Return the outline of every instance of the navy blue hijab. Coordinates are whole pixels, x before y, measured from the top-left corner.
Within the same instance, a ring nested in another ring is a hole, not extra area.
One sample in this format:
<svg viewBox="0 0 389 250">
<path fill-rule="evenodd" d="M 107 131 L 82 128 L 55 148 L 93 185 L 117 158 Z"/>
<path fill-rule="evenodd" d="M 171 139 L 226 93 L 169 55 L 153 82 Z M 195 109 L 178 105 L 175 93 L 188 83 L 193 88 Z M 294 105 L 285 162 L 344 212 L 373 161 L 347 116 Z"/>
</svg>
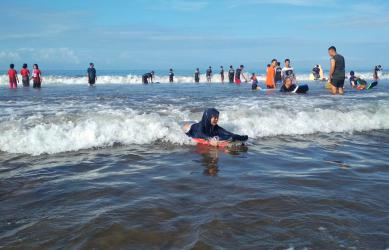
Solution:
<svg viewBox="0 0 389 250">
<path fill-rule="evenodd" d="M 200 122 L 192 125 L 190 130 L 186 134 L 192 138 L 209 139 L 217 136 L 221 140 L 234 140 L 245 141 L 249 138 L 246 136 L 242 136 L 234 134 L 228 131 L 217 125 L 213 126 L 211 122 L 212 117 L 219 117 L 219 111 L 214 108 L 209 108 L 204 111 L 202 118 Z"/>
</svg>

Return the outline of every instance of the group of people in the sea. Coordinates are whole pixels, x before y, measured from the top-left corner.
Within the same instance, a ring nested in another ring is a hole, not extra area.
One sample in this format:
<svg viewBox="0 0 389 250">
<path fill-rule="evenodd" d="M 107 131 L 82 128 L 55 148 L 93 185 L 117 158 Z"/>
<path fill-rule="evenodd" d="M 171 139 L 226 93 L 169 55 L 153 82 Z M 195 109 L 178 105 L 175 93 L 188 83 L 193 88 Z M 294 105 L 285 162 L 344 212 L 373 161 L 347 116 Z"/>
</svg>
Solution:
<svg viewBox="0 0 389 250">
<path fill-rule="evenodd" d="M 22 77 L 22 83 L 24 87 L 29 87 L 30 85 L 31 79 L 33 83 L 33 88 L 41 88 L 42 79 L 41 74 L 41 72 L 38 65 L 36 64 L 33 65 L 33 68 L 32 75 L 29 69 L 27 64 L 23 64 L 21 71 L 20 69 L 20 74 Z M 10 63 L 10 67 L 7 73 L 8 73 L 9 81 L 9 86 L 12 90 L 13 89 L 17 88 L 17 84 L 19 83 L 19 79 L 17 71 L 15 69 L 15 65 Z"/>
<path fill-rule="evenodd" d="M 273 59 L 270 64 L 267 65 L 265 85 L 266 89 L 276 89 L 280 86 L 280 92 L 294 92 L 298 87 L 295 73 L 290 59 L 285 59 L 283 68 L 277 59 Z M 345 60 L 343 56 L 339 54 L 333 45 L 327 50 L 330 57 L 330 71 L 327 79 L 324 76 L 323 71 L 320 65 L 316 65 L 312 70 L 312 80 L 327 80 L 328 84 L 327 86 L 333 94 L 343 94 L 344 84 L 346 78 L 345 73 Z M 251 79 L 252 90 L 261 90 L 256 73 L 252 73 L 248 80 L 244 71 L 244 65 L 240 65 L 236 69 L 231 65 L 226 73 L 222 65 L 219 72 L 221 83 L 225 83 L 225 74 L 227 73 L 229 83 L 241 84 L 243 79 L 246 83 Z M 32 74 L 28 68 L 27 64 L 23 64 L 20 73 L 22 77 L 22 82 L 24 87 L 30 86 L 30 81 L 32 80 L 34 88 L 40 88 L 42 81 L 42 73 L 37 64 L 34 64 Z M 354 71 L 351 71 L 349 76 L 351 86 L 360 90 L 367 88 L 367 82 L 360 77 L 356 76 Z M 9 85 L 12 89 L 17 88 L 17 84 L 19 83 L 18 74 L 13 63 L 8 70 L 9 81 Z M 94 63 L 90 63 L 87 73 L 87 79 L 90 86 L 95 86 L 97 79 L 97 75 Z M 142 84 L 154 83 L 155 73 L 153 70 L 142 75 Z M 213 70 L 210 65 L 205 74 L 206 78 L 206 82 L 211 83 L 213 75 Z M 373 78 L 376 83 L 378 80 L 378 73 L 383 68 L 379 65 L 374 68 Z M 201 75 L 200 69 L 196 68 L 194 75 L 194 82 L 199 84 Z M 170 83 L 174 83 L 174 70 L 171 68 L 168 73 Z"/>
<path fill-rule="evenodd" d="M 337 52 L 336 47 L 332 46 L 327 50 L 330 57 L 330 70 L 328 78 L 325 78 L 321 65 L 316 65 L 311 71 L 312 80 L 328 81 L 327 87 L 329 88 L 332 94 L 343 94 L 344 84 L 346 78 L 345 67 L 345 58 Z M 266 69 L 266 78 L 265 83 L 266 89 L 276 89 L 280 86 L 280 92 L 292 92 L 296 90 L 298 86 L 294 69 L 291 65 L 291 59 L 284 59 L 284 67 L 281 67 L 281 63 L 277 59 L 273 59 Z M 249 79 L 246 76 L 244 71 L 245 67 L 241 65 L 235 69 L 232 65 L 230 65 L 227 74 L 229 83 L 241 84 L 243 79 L 246 83 L 251 79 L 252 90 L 261 90 L 256 73 L 252 73 Z M 349 76 L 351 86 L 360 90 L 367 88 L 367 82 L 360 77 L 356 77 L 354 71 L 351 71 Z M 152 83 L 156 73 L 152 71 L 143 75 L 142 80 L 144 84 Z M 211 84 L 214 73 L 211 65 L 205 72 L 206 82 Z M 376 84 L 378 80 L 378 73 L 383 68 L 379 65 L 374 68 L 373 78 Z M 226 73 L 224 67 L 220 65 L 219 75 L 222 83 L 224 83 Z M 196 68 L 194 75 L 194 82 L 199 84 L 201 75 L 200 69 Z M 169 82 L 174 83 L 174 73 L 173 69 L 169 69 Z"/>
</svg>

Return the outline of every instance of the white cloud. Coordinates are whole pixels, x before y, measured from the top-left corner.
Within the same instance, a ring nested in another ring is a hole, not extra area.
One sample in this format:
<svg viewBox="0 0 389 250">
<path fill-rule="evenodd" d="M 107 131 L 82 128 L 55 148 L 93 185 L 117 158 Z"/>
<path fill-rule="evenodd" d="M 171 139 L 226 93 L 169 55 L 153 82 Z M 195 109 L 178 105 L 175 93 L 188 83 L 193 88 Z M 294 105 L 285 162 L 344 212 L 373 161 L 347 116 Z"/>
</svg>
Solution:
<svg viewBox="0 0 389 250">
<path fill-rule="evenodd" d="M 330 5 L 335 4 L 337 0 L 319 0 L 315 1 L 309 0 L 242 0 L 232 4 L 232 7 L 234 7 L 247 4 L 253 5 L 260 4 L 286 5 L 301 6 L 317 6 Z"/>
<path fill-rule="evenodd" d="M 39 62 L 45 62 L 68 63 L 77 64 L 81 62 L 78 57 L 72 49 L 68 48 L 47 48 L 43 49 L 27 48 L 20 48 L 13 51 L 0 51 L 0 60 L 12 62 L 13 61 L 18 61 L 23 60 L 28 61 L 33 60 Z"/>
<path fill-rule="evenodd" d="M 159 10 L 172 10 L 188 12 L 189 11 L 197 11 L 201 10 L 205 8 L 209 5 L 209 2 L 207 1 L 196 0 L 196 1 L 173 0 L 160 0 L 158 1 L 153 1 L 153 5 L 150 9 Z"/>
<path fill-rule="evenodd" d="M 15 60 L 16 62 L 16 60 L 20 60 L 21 58 L 19 53 L 18 52 L 4 51 L 0 51 L 0 60 L 5 61 L 9 61 L 11 62 Z"/>
</svg>

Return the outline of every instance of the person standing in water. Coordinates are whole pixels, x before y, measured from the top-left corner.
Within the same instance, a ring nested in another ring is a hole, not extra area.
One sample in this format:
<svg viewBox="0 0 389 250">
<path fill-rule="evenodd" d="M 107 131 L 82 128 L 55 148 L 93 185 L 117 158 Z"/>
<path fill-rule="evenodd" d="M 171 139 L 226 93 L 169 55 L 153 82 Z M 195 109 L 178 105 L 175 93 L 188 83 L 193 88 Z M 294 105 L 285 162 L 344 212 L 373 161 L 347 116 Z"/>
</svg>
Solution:
<svg viewBox="0 0 389 250">
<path fill-rule="evenodd" d="M 280 61 L 279 63 L 278 60 L 275 68 L 275 80 L 276 84 L 281 84 L 282 82 L 282 69 L 280 65 Z"/>
<path fill-rule="evenodd" d="M 328 81 L 330 84 L 331 89 L 330 87 L 331 92 L 333 95 L 340 94 L 340 95 L 344 94 L 344 90 L 343 90 L 345 79 L 345 60 L 343 56 L 337 53 L 336 49 L 333 45 L 328 49 L 328 53 L 331 58 L 330 63 L 330 69 Z"/>
<path fill-rule="evenodd" d="M 270 66 L 267 69 L 266 85 L 268 89 L 274 89 L 276 88 L 275 77 L 275 69 L 277 65 L 277 60 L 275 59 L 273 59 Z"/>
<path fill-rule="evenodd" d="M 194 76 L 195 83 L 199 83 L 200 81 L 200 72 L 199 68 L 196 68 Z"/>
<path fill-rule="evenodd" d="M 224 67 L 222 66 L 220 66 L 220 70 L 221 82 L 224 83 Z"/>
<path fill-rule="evenodd" d="M 376 65 L 378 66 L 375 66 L 373 74 L 373 79 L 374 81 L 378 81 L 379 79 L 378 72 L 382 70 L 382 66 L 380 65 Z"/>
<path fill-rule="evenodd" d="M 97 80 L 96 69 L 94 67 L 94 63 L 90 63 L 90 65 L 88 69 L 87 68 L 87 72 L 88 82 L 90 86 L 94 86 Z"/>
<path fill-rule="evenodd" d="M 255 73 L 252 73 L 252 75 L 250 79 L 252 80 L 252 90 L 260 90 L 262 89 L 258 86 L 258 82 L 259 83 Z"/>
<path fill-rule="evenodd" d="M 154 71 L 150 71 L 152 72 L 146 73 L 142 76 L 142 83 L 144 84 L 148 84 L 149 82 L 153 83 L 154 73 Z"/>
<path fill-rule="evenodd" d="M 30 85 L 30 72 L 28 68 L 27 64 L 23 64 L 22 68 L 20 72 L 20 73 L 22 77 L 22 82 L 24 87 L 29 87 Z"/>
<path fill-rule="evenodd" d="M 316 65 L 312 70 L 312 75 L 313 73 L 314 80 L 319 80 L 320 78 L 320 69 L 319 65 Z"/>
<path fill-rule="evenodd" d="M 290 59 L 285 59 L 285 65 L 281 72 L 282 81 L 284 82 L 285 78 L 291 78 L 293 82 L 296 82 L 296 80 L 293 67 L 291 67 L 290 63 Z"/>
<path fill-rule="evenodd" d="M 206 72 L 206 76 L 208 84 L 209 83 L 211 83 L 212 79 L 212 68 L 210 65 Z"/>
<path fill-rule="evenodd" d="M 10 69 L 8 70 L 9 82 L 9 87 L 12 88 L 10 89 L 17 88 L 17 83 L 19 83 L 19 81 L 18 77 L 17 72 L 14 68 L 14 64 L 10 64 Z"/>
<path fill-rule="evenodd" d="M 244 65 L 240 65 L 240 67 L 236 69 L 235 78 L 235 83 L 237 84 L 241 84 L 241 77 L 240 79 L 241 75 L 245 80 L 246 83 L 247 81 L 247 79 L 244 74 Z"/>
<path fill-rule="evenodd" d="M 229 82 L 230 83 L 234 83 L 234 79 L 235 71 L 232 65 L 231 64 L 228 72 Z"/>
<path fill-rule="evenodd" d="M 173 83 L 174 81 L 174 73 L 172 67 L 169 71 L 169 83 Z"/>
<path fill-rule="evenodd" d="M 34 64 L 33 67 L 33 88 L 41 88 L 41 84 L 42 80 L 41 76 L 41 72 L 38 65 L 36 64 Z"/>
</svg>

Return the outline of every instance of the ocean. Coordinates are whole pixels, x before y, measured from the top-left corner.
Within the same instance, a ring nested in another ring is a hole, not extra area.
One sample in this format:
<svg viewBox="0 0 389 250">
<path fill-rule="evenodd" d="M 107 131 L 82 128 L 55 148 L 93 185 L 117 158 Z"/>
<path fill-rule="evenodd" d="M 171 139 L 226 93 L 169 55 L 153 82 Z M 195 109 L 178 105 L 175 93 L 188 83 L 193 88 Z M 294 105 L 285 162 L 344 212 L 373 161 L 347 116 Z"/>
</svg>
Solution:
<svg viewBox="0 0 389 250">
<path fill-rule="evenodd" d="M 178 76 L 174 84 L 167 83 L 167 76 L 157 76 L 157 84 L 141 85 L 140 73 L 114 72 L 107 71 L 100 75 L 96 87 L 88 87 L 83 71 L 54 71 L 45 74 L 41 90 L 20 87 L 16 90 L 9 90 L 6 75 L 0 75 L 0 249 L 389 249 L 389 132 L 389 77 L 384 73 L 377 87 L 369 91 L 358 91 L 351 89 L 346 80 L 346 92 L 344 96 L 331 96 L 322 83 L 310 81 L 307 73 L 299 75 L 299 84 L 309 84 L 310 90 L 307 95 L 282 94 L 276 91 L 251 91 L 251 84 L 223 84 L 215 82 L 195 84 L 190 72 Z M 218 149 L 195 145 L 180 129 L 187 122 L 195 122 L 201 119 L 202 112 L 209 107 L 216 107 L 220 112 L 219 124 L 232 132 L 249 135 L 247 147 L 231 150 Z M 371 72 L 356 72 L 370 81 Z"/>
</svg>

